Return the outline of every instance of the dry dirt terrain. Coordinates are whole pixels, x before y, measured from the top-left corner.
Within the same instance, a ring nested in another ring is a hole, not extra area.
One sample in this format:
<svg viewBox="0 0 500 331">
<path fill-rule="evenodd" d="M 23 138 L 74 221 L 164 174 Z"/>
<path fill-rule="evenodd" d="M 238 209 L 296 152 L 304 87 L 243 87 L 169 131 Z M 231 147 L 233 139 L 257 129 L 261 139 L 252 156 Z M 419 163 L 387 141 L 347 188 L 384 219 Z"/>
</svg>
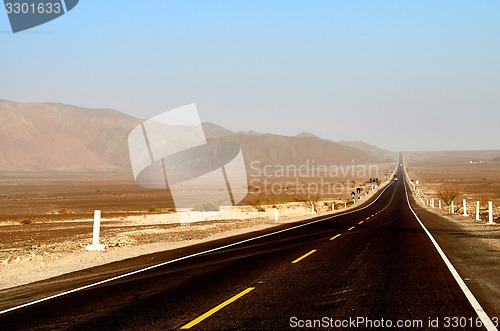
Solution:
<svg viewBox="0 0 500 331">
<path fill-rule="evenodd" d="M 436 199 L 436 207 L 440 191 L 448 189 L 454 190 L 458 193 L 454 200 L 454 205 L 458 213 L 463 212 L 462 205 L 462 200 L 466 198 L 468 213 L 471 219 L 475 218 L 475 211 L 476 201 L 480 201 L 480 213 L 482 221 L 487 219 L 487 207 L 488 201 L 493 201 L 494 219 L 500 223 L 500 161 L 495 161 L 494 154 L 499 156 L 500 152 L 455 152 L 431 153 L 425 156 L 417 153 L 407 156 L 407 171 L 411 180 L 419 183 L 420 195 L 425 202 L 429 199 Z M 443 209 L 448 208 L 443 201 L 442 205 Z"/>
<path fill-rule="evenodd" d="M 118 219 L 102 218 L 100 243 L 106 246 L 105 252 L 86 251 L 85 247 L 92 242 L 92 219 L 82 220 L 9 225 L 0 226 L 0 262 L 0 289 L 24 284 L 74 271 L 142 255 L 186 246 L 252 231 L 256 231 L 286 223 L 294 222 L 313 216 L 310 210 L 301 204 L 289 203 L 285 205 L 277 205 L 279 212 L 279 220 L 275 222 L 275 208 L 266 205 L 264 211 L 258 212 L 252 207 L 237 207 L 225 209 L 220 212 L 194 212 L 186 211 L 180 212 L 183 221 L 188 220 L 194 222 L 185 224 L 179 222 L 178 214 L 174 213 L 139 216 L 131 216 Z M 322 207 L 317 214 L 325 214 L 331 212 L 329 208 Z"/>
<path fill-rule="evenodd" d="M 141 255 L 190 245 L 205 241 L 270 227 L 287 222 L 292 222 L 311 216 L 310 202 L 306 200 L 291 202 L 292 198 L 284 194 L 273 196 L 250 195 L 247 206 L 228 208 L 223 208 L 218 212 L 196 212 L 184 210 L 173 213 L 163 190 L 142 189 L 125 176 L 113 174 L 90 175 L 69 173 L 63 175 L 59 173 L 3 173 L 0 184 L 0 288 L 7 288 L 94 266 Z M 424 162 L 409 158 L 409 175 L 412 180 L 419 179 L 422 193 L 431 197 L 439 186 L 460 185 L 467 199 L 471 201 L 486 194 L 492 197 L 496 207 L 500 205 L 500 163 L 476 164 L 444 163 L 435 160 Z M 456 214 L 449 217 L 450 221 L 459 223 L 463 229 L 487 243 L 492 250 L 500 251 L 500 231 L 498 226 L 487 226 L 484 221 L 480 222 Z M 94 209 L 102 209 L 101 241 L 106 247 L 105 252 L 89 252 L 84 249 L 92 240 L 92 215 Z M 326 195 L 326 201 L 315 201 L 317 211 L 321 213 L 331 212 L 331 202 L 336 200 L 336 209 L 340 210 L 349 199 L 348 191 L 335 197 Z M 369 188 L 365 178 L 348 178 L 343 180 L 362 186 L 366 192 Z M 288 182 L 294 183 L 293 177 L 286 180 L 279 178 L 267 183 L 273 185 Z M 381 177 L 390 172 L 394 164 L 381 166 Z M 275 222 L 274 208 L 279 208 L 279 221 Z M 431 210 L 446 216 L 446 210 L 439 211 Z M 497 223 L 500 214 L 495 207 Z M 285 189 L 286 185 L 276 186 Z"/>
<path fill-rule="evenodd" d="M 283 193 L 272 195 L 249 195 L 248 204 L 240 207 L 221 207 L 220 211 L 194 211 L 183 209 L 173 212 L 164 191 L 143 189 L 124 176 L 113 174 L 90 175 L 70 173 L 4 173 L 0 180 L 0 260 L 0 288 L 6 288 L 56 276 L 66 273 L 150 253 L 196 244 L 205 241 L 257 230 L 303 219 L 312 216 L 311 202 L 315 204 L 315 211 L 321 214 L 330 213 L 333 201 L 337 210 L 344 208 L 346 202 L 352 203 L 349 192 L 334 196 L 322 195 L 323 201 L 318 201 L 318 197 L 304 198 L 299 195 L 291 196 Z M 89 252 L 84 248 L 92 242 L 93 209 L 102 209 L 101 241 L 106 247 L 105 252 Z M 341 183 L 348 181 L 351 185 L 361 186 L 368 198 L 371 185 L 366 184 L 367 178 L 342 178 Z M 296 180 L 280 178 L 267 183 L 284 189 L 283 183 Z M 382 173 L 391 171 L 395 165 L 387 164 L 380 168 Z M 275 209 L 279 209 L 279 221 L 275 222 Z"/>
</svg>

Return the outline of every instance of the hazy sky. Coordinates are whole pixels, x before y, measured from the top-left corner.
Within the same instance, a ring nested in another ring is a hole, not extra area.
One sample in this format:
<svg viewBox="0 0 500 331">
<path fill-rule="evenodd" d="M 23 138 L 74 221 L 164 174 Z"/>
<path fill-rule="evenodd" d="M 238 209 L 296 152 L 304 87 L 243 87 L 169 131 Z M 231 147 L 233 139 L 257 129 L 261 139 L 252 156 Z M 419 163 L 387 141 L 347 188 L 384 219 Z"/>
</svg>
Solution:
<svg viewBox="0 0 500 331">
<path fill-rule="evenodd" d="M 373 1 L 311 1 L 234 0 L 220 1 L 172 1 L 82 0 L 71 12 L 49 23 L 21 33 L 12 34 L 4 7 L 0 7 L 0 98 L 16 101 L 60 102 L 89 107 L 110 107 L 141 118 L 146 118 L 189 103 L 196 103 L 202 120 L 216 123 L 232 130 L 251 130 L 291 135 L 306 131 L 334 140 L 360 140 L 393 150 L 500 149 L 500 1 Z"/>
</svg>

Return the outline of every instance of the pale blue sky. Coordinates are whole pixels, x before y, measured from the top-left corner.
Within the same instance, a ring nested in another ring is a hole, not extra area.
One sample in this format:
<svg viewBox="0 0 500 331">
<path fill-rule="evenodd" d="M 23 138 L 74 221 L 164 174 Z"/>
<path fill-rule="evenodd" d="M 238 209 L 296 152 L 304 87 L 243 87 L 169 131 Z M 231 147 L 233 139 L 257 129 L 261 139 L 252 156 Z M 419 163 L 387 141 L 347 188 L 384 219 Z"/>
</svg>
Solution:
<svg viewBox="0 0 500 331">
<path fill-rule="evenodd" d="M 251 130 L 291 135 L 306 131 L 334 140 L 361 140 L 393 150 L 500 149 L 500 1 L 494 1 L 257 1 L 188 1 L 81 0 L 78 6 L 61 18 L 25 32 L 11 34 L 4 7 L 0 8 L 0 98 L 17 101 L 60 102 L 89 107 L 110 107 L 141 118 L 148 118 L 167 110 L 195 102 L 203 120 L 210 121 L 232 130 Z"/>
</svg>

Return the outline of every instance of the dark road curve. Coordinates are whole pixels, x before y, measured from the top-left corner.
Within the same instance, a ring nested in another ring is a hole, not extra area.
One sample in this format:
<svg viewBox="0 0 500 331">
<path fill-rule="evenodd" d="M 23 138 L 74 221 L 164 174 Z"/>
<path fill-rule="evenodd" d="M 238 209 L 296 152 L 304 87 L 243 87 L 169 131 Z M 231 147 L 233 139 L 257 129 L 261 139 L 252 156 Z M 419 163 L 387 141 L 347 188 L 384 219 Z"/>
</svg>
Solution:
<svg viewBox="0 0 500 331">
<path fill-rule="evenodd" d="M 171 330 L 179 329 L 215 307 L 245 290 L 248 292 L 192 326 L 191 330 L 274 330 L 301 329 L 316 320 L 336 322 L 357 320 L 365 323 L 356 325 L 360 329 L 376 329 L 379 323 L 392 323 L 390 329 L 394 329 L 398 321 L 413 324 L 407 329 L 445 329 L 446 323 L 450 323 L 450 329 L 471 330 L 478 324 L 478 316 L 436 249 L 408 206 L 402 168 L 398 167 L 399 180 L 390 184 L 371 205 L 358 211 L 306 222 L 302 226 L 235 245 L 230 244 L 268 233 L 276 232 L 276 228 L 265 231 L 198 245 L 174 251 L 154 254 L 72 274 L 11 291 L 1 291 L 0 311 L 4 311 L 9 308 L 166 261 L 228 245 L 229 247 L 194 256 L 39 303 L 0 314 L 0 330 Z M 322 326 L 326 329 L 344 329 L 334 324 Z M 345 329 L 353 328 L 353 324 L 345 324 Z M 291 228 L 290 224 L 277 229 Z M 458 322 L 451 318 L 463 318 Z"/>
</svg>

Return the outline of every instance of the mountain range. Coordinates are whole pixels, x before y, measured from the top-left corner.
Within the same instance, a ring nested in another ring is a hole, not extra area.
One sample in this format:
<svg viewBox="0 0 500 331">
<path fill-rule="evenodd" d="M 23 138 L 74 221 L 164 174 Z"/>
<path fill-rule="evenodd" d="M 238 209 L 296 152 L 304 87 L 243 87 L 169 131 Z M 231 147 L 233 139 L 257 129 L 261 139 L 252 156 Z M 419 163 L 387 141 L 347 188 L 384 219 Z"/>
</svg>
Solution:
<svg viewBox="0 0 500 331">
<path fill-rule="evenodd" d="M 131 130 L 142 123 L 143 119 L 136 118 L 112 109 L 92 109 L 57 103 L 24 103 L 0 100 L 0 171 L 131 171 L 128 146 L 128 136 Z M 397 154 L 362 142 L 335 142 L 317 137 L 313 134 L 304 132 L 296 136 L 285 136 L 268 133 L 264 134 L 253 132 L 233 132 L 212 123 L 202 123 L 203 130 L 208 140 L 219 139 L 235 141 L 240 145 L 246 164 L 256 160 L 262 165 L 271 164 L 302 165 L 308 160 L 314 160 L 316 164 L 337 165 L 356 163 L 361 164 L 384 162 L 395 159 Z"/>
</svg>

